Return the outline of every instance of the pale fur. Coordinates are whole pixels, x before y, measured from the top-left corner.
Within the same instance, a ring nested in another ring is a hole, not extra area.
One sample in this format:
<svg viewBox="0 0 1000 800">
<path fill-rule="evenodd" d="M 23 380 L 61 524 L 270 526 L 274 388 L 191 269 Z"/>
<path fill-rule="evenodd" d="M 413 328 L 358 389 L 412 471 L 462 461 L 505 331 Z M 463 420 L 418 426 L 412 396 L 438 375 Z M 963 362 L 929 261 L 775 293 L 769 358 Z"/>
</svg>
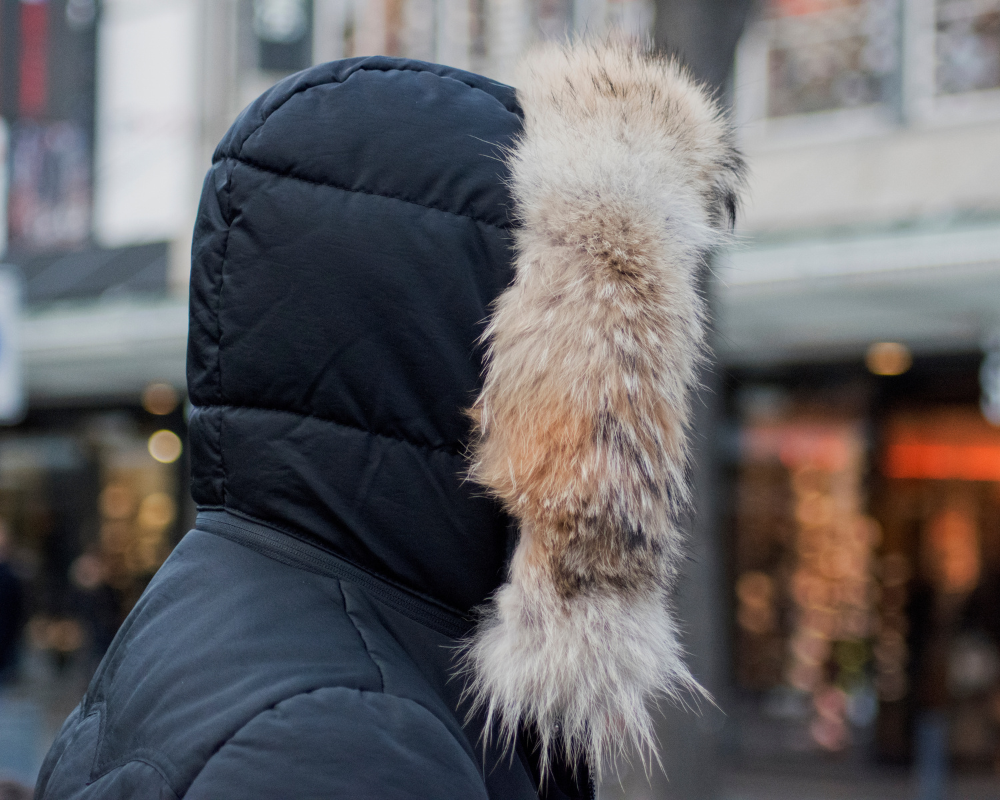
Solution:
<svg viewBox="0 0 1000 800">
<path fill-rule="evenodd" d="M 677 65 L 624 43 L 580 44 L 538 50 L 523 62 L 516 86 L 525 117 L 523 135 L 508 155 L 518 228 L 515 280 L 498 300 L 484 337 L 489 346 L 484 388 L 472 411 L 476 421 L 471 476 L 501 500 L 520 524 L 520 537 L 507 582 L 494 597 L 464 652 L 470 694 L 509 745 L 522 725 L 537 729 L 544 771 L 558 753 L 572 764 L 583 756 L 596 771 L 627 747 L 655 753 L 649 702 L 698 689 L 683 660 L 667 598 L 683 554 L 676 516 L 690 497 L 686 479 L 690 395 L 702 356 L 704 310 L 697 283 L 707 255 L 722 240 L 742 183 L 742 161 L 731 145 L 731 132 L 712 99 Z"/>
</svg>

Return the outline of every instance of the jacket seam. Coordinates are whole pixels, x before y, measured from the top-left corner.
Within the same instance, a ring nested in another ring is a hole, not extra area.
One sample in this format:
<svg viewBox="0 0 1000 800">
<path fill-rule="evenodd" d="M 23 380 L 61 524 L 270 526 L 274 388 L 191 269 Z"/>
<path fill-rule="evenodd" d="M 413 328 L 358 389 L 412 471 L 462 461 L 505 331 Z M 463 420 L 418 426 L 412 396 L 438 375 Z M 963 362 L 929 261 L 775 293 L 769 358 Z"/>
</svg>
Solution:
<svg viewBox="0 0 1000 800">
<path fill-rule="evenodd" d="M 474 215 L 448 209 L 425 203 L 421 203 L 402 196 L 342 185 L 329 181 L 322 181 L 300 175 L 290 170 L 280 170 L 260 164 L 242 155 L 242 150 L 239 155 L 223 157 L 250 168 L 280 177 L 349 193 L 373 196 L 404 203 L 429 210 L 469 219 L 478 224 L 504 231 L 508 231 L 515 226 L 511 223 L 503 224 L 488 222 Z"/>
<path fill-rule="evenodd" d="M 143 763 L 156 773 L 172 796 L 180 800 L 182 795 L 178 795 L 170 781 L 163 771 L 161 766 L 154 761 L 154 756 L 159 756 L 159 752 L 149 751 L 152 755 L 146 756 L 144 751 L 139 751 L 109 765 L 105 770 L 88 782 L 90 786 L 112 773 L 133 763 Z"/>
<path fill-rule="evenodd" d="M 365 434 L 369 436 L 404 444 L 417 449 L 435 452 L 441 452 L 454 457 L 464 458 L 463 447 L 459 445 L 432 445 L 420 443 L 404 437 L 370 430 L 361 426 L 309 413 L 257 405 L 231 404 L 195 404 L 198 409 L 219 408 L 220 416 L 226 412 L 236 410 L 257 411 L 280 414 L 286 414 L 302 418 L 309 418 L 335 426 L 345 428 Z"/>
<path fill-rule="evenodd" d="M 222 370 L 223 352 L 222 346 L 223 334 L 222 310 L 223 306 L 223 294 L 227 259 L 232 227 L 235 218 L 231 204 L 231 197 L 228 206 L 230 213 L 227 219 L 226 238 L 223 249 L 220 271 L 218 299 L 216 311 L 216 320 L 218 331 L 217 352 L 217 371 L 218 379 L 217 383 L 219 400 L 224 401 Z M 226 504 L 227 488 L 227 476 L 223 443 L 224 411 L 220 411 L 218 429 L 219 468 L 221 473 L 222 483 L 221 487 L 222 503 Z M 226 179 L 225 189 L 228 188 L 232 178 L 231 170 Z"/>
<path fill-rule="evenodd" d="M 253 515 L 233 507 L 224 508 L 199 506 L 195 529 L 219 536 L 282 564 L 353 585 L 415 622 L 452 638 L 460 638 L 468 633 L 469 616 L 437 600 L 377 573 L 347 558 L 303 537 L 303 533 L 291 527 L 261 520 Z M 282 549 L 276 541 L 252 539 L 219 531 L 218 525 L 247 534 L 255 533 L 248 524 L 265 532 L 280 533 L 291 538 L 297 547 L 317 550 L 320 558 L 341 564 L 356 575 L 344 574 L 311 558 L 308 552 L 275 552 Z M 223 513 L 224 519 L 203 518 L 202 513 Z M 224 517 L 236 517 L 235 523 Z"/>
<path fill-rule="evenodd" d="M 343 581 L 338 580 L 337 583 L 342 599 L 345 614 L 361 640 L 365 650 L 366 654 L 377 672 L 379 676 L 380 686 L 380 690 L 384 695 L 385 691 L 385 676 L 380 666 L 375 659 L 373 655 L 368 641 L 361 629 L 351 610 L 348 607 L 348 598 L 343 589 Z"/>
</svg>

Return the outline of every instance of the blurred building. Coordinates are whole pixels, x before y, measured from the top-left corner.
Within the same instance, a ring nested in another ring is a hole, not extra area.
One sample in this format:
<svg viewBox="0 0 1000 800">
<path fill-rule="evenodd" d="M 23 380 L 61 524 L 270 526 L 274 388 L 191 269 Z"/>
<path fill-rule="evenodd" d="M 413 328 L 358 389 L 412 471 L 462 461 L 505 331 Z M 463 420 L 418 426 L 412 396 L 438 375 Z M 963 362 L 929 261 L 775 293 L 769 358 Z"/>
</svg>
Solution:
<svg viewBox="0 0 1000 800">
<path fill-rule="evenodd" d="M 731 95 L 753 178 L 739 245 L 718 264 L 716 350 L 724 366 L 725 544 L 733 695 L 730 734 L 735 761 L 756 769 L 823 764 L 856 766 L 912 760 L 921 714 L 937 711 L 948 720 L 948 751 L 958 768 L 986 774 L 1000 763 L 1000 208 L 1000 0 L 769 0 L 746 31 L 738 55 Z M 141 589 L 191 521 L 184 448 L 184 377 L 190 237 L 202 178 L 216 143 L 242 108 L 275 81 L 314 62 L 377 53 L 440 61 L 509 81 L 516 56 L 534 40 L 619 27 L 641 34 L 653 23 L 647 0 L 0 0 L 0 250 L 21 281 L 24 310 L 18 329 L 26 411 L 0 430 L 0 518 L 11 532 L 13 562 L 29 586 L 24 682 L 41 682 L 56 725 L 79 697 L 80 684 Z M 0 318 L 0 363 L 7 342 Z"/>
<path fill-rule="evenodd" d="M 880 763 L 911 764 L 932 720 L 944 733 L 947 758 L 960 773 L 995 774 L 1000 768 L 1000 6 L 997 0 L 769 0 L 743 35 L 732 85 L 736 117 L 752 171 L 752 193 L 740 242 L 719 267 L 717 349 L 725 368 L 728 426 L 724 446 L 730 490 L 725 530 L 729 561 L 736 752 L 744 766 L 838 765 L 852 769 Z"/>
</svg>

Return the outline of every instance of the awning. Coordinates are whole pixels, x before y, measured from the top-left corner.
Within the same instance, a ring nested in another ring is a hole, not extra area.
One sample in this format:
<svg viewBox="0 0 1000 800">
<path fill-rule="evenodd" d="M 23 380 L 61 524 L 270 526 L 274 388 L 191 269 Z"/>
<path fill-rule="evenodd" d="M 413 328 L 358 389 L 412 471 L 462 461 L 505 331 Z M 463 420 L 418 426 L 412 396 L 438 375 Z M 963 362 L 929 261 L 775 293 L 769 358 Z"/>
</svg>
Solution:
<svg viewBox="0 0 1000 800">
<path fill-rule="evenodd" d="M 902 341 L 916 353 L 977 350 L 990 333 L 1000 328 L 1000 222 L 908 226 L 872 234 L 823 234 L 783 241 L 750 241 L 719 258 L 717 265 L 717 353 L 722 361 L 732 365 L 801 362 L 862 357 L 869 344 L 876 341 Z"/>
<path fill-rule="evenodd" d="M 51 308 L 28 313 L 22 321 L 21 332 L 22 358 L 26 388 L 30 404 L 49 404 L 68 401 L 105 402 L 121 399 L 136 401 L 147 384 L 154 381 L 169 383 L 181 389 L 186 386 L 185 374 L 188 319 L 187 299 L 158 299 L 125 299 Z"/>
</svg>

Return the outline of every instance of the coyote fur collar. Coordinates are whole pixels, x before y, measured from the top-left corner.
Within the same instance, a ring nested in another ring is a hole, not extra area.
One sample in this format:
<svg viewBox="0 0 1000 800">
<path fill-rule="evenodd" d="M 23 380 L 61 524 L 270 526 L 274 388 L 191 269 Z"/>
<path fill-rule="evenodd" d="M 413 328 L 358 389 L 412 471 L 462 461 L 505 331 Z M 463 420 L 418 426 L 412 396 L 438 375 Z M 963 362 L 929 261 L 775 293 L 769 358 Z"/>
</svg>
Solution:
<svg viewBox="0 0 1000 800">
<path fill-rule="evenodd" d="M 470 696 L 510 744 L 521 726 L 536 728 L 544 770 L 556 755 L 597 771 L 629 747 L 656 756 L 650 702 L 700 689 L 685 665 L 668 599 L 683 553 L 677 515 L 690 498 L 686 477 L 690 396 L 702 355 L 705 308 L 697 286 L 708 255 L 732 226 L 743 180 L 743 163 L 718 105 L 677 63 L 622 43 L 553 46 L 526 57 L 516 81 L 525 131 L 507 154 L 518 225 L 514 282 L 498 299 L 484 337 L 488 350 L 484 387 L 474 406 L 471 478 L 499 499 L 518 522 L 521 533 L 506 581 L 488 605 L 463 654 Z"/>
</svg>

